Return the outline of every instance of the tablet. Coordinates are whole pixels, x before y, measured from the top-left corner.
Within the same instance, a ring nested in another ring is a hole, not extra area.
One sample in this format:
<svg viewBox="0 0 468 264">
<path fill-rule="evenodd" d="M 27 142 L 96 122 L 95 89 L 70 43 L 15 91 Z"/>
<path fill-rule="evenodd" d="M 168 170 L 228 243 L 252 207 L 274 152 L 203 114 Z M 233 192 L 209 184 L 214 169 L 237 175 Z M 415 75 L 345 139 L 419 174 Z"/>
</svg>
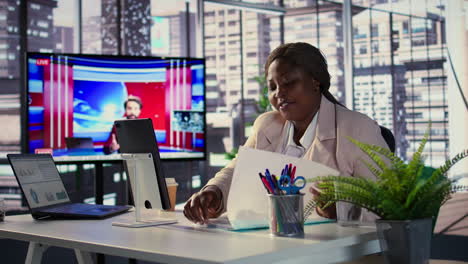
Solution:
<svg viewBox="0 0 468 264">
<path fill-rule="evenodd" d="M 161 164 L 159 151 L 153 126 L 151 119 L 147 118 L 148 119 L 134 119 L 116 120 L 114 123 L 116 130 L 117 140 L 120 146 L 120 152 L 133 154 L 140 153 L 150 153 L 152 154 L 161 200 L 162 208 L 166 210 L 171 208 L 170 206 L 170 202 L 167 188 L 164 173 Z"/>
</svg>

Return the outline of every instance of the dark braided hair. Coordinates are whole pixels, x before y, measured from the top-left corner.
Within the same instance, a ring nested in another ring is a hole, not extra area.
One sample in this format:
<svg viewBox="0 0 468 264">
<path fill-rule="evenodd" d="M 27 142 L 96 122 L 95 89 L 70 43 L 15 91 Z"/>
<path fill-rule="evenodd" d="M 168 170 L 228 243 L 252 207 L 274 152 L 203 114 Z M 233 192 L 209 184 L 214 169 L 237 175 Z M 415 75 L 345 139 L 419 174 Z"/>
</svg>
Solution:
<svg viewBox="0 0 468 264">
<path fill-rule="evenodd" d="M 343 105 L 329 92 L 331 76 L 328 71 L 327 61 L 321 51 L 317 48 L 307 43 L 301 42 L 294 43 L 290 43 L 284 44 L 278 47 L 270 53 L 265 64 L 265 75 L 266 75 L 271 64 L 274 60 L 280 59 L 293 67 L 297 67 L 313 77 L 313 79 L 319 82 L 321 93 L 330 101 L 335 104 Z"/>
</svg>

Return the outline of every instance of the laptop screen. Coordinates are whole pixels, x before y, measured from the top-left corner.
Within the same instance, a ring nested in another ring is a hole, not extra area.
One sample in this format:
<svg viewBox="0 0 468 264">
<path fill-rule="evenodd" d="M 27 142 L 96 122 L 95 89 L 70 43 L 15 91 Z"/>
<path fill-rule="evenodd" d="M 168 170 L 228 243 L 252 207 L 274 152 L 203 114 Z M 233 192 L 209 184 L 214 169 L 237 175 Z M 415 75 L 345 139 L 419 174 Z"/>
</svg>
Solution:
<svg viewBox="0 0 468 264">
<path fill-rule="evenodd" d="M 35 208 L 68 202 L 69 198 L 54 162 L 50 155 L 19 155 L 9 155 L 9 160 L 18 181 L 22 189 L 30 208 Z"/>
<path fill-rule="evenodd" d="M 91 137 L 66 137 L 65 140 L 67 148 L 68 149 L 85 149 L 94 150 L 93 142 Z"/>
</svg>

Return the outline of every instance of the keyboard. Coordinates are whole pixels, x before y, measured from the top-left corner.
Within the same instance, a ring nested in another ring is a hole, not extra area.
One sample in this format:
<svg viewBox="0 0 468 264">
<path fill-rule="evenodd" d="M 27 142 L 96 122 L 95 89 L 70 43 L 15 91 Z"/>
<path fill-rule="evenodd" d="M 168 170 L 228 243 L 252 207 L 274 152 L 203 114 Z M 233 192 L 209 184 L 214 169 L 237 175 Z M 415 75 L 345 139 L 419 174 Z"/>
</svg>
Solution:
<svg viewBox="0 0 468 264">
<path fill-rule="evenodd" d="M 66 204 L 42 210 L 40 210 L 44 212 L 55 213 L 77 213 L 84 212 L 97 211 L 95 210 L 107 212 L 108 211 L 112 211 L 117 209 L 118 208 L 102 205 L 87 204 L 77 203 L 74 203 L 70 204 Z"/>
</svg>

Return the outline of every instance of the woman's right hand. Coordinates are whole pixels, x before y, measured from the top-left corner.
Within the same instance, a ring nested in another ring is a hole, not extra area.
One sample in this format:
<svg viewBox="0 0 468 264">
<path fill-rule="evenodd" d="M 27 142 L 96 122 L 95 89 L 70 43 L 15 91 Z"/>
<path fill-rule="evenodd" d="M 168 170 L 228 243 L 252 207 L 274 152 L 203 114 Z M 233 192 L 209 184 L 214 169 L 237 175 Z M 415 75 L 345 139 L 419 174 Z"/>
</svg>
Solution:
<svg viewBox="0 0 468 264">
<path fill-rule="evenodd" d="M 331 219 L 337 219 L 337 217 L 336 204 L 334 203 L 330 205 L 326 208 L 322 208 L 325 204 L 321 203 L 317 205 L 316 210 L 316 211 L 319 216 Z M 314 198 L 312 198 L 316 201 L 320 200 L 321 191 L 316 185 L 312 185 L 309 190 L 312 194 Z"/>
<path fill-rule="evenodd" d="M 195 223 L 203 224 L 207 223 L 209 218 L 214 218 L 218 217 L 221 213 L 220 207 L 222 206 L 222 194 L 220 189 L 213 185 L 211 185 L 199 192 L 194 194 L 186 203 L 184 207 L 184 214 L 186 218 Z"/>
</svg>

